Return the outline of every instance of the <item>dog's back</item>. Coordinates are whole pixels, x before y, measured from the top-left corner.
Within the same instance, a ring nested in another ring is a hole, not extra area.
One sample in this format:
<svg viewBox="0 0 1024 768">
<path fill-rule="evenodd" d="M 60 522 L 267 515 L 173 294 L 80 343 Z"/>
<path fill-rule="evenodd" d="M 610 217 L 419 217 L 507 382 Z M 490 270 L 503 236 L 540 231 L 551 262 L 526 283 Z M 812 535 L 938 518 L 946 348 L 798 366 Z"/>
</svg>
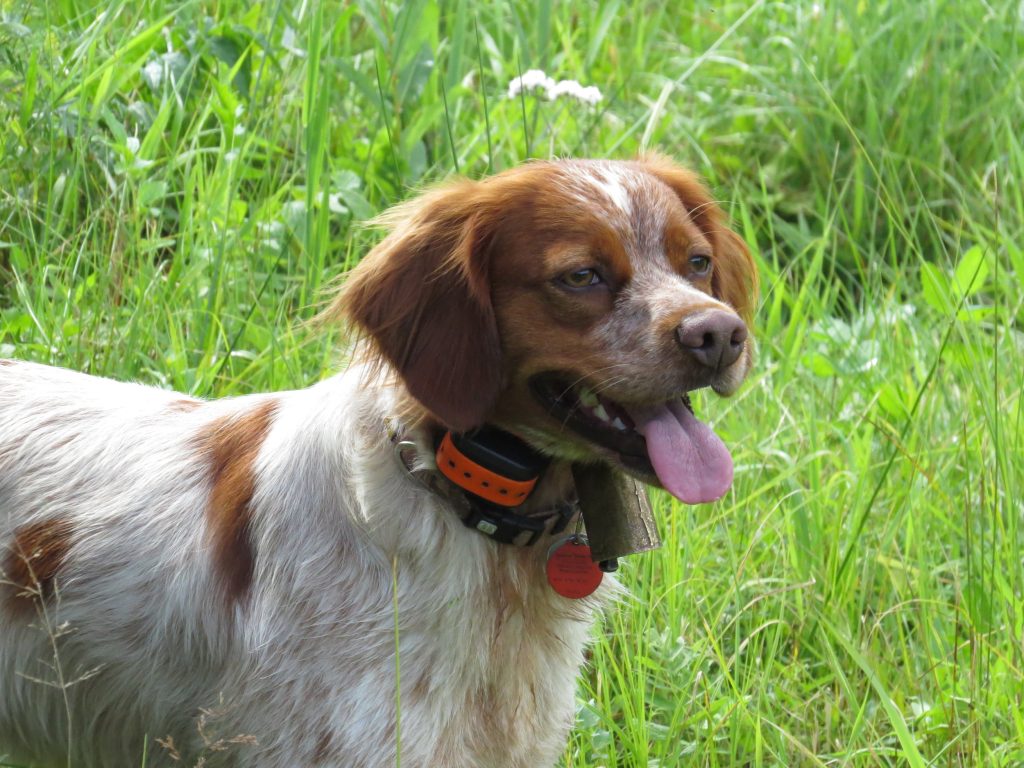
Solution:
<svg viewBox="0 0 1024 768">
<path fill-rule="evenodd" d="M 592 615 L 591 602 L 569 603 L 552 592 L 533 564 L 544 551 L 499 548 L 466 528 L 419 483 L 402 472 L 378 421 L 392 406 L 381 386 L 365 387 L 355 370 L 302 391 L 201 403 L 169 392 L 27 363 L 5 361 L 0 367 L 0 557 L 5 582 L 0 588 L 0 747 L 83 766 L 140 764 L 148 736 L 148 766 L 170 764 L 172 749 L 152 743 L 159 737 L 191 760 L 202 754 L 208 765 L 393 765 L 400 705 L 403 760 L 415 765 L 534 765 L 539 754 L 553 761 L 571 714 L 573 680 Z M 396 680 L 395 620 L 399 626 L 400 685 Z"/>
<path fill-rule="evenodd" d="M 0 606 L 4 627 L 0 650 L 0 748 L 28 741 L 35 754 L 72 755 L 89 765 L 90 744 L 103 744 L 103 752 L 122 756 L 124 766 L 139 762 L 146 723 L 166 723 L 166 734 L 184 730 L 195 714 L 182 706 L 205 689 L 216 689 L 230 640 L 197 597 L 210 591 L 209 569 L 201 563 L 205 487 L 195 481 L 202 471 L 202 457 L 187 446 L 183 424 L 195 402 L 158 389 L 109 381 L 33 363 L 0 362 L 0 571 Z"/>
</svg>

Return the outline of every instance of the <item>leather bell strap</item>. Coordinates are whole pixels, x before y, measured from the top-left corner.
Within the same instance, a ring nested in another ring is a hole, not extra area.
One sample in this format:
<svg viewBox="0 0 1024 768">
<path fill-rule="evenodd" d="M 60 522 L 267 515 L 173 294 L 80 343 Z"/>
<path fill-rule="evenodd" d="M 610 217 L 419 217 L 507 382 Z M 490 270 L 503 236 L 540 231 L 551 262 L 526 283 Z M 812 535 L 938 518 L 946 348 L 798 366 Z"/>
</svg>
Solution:
<svg viewBox="0 0 1024 768">
<path fill-rule="evenodd" d="M 572 469 L 581 512 L 586 529 L 592 556 L 595 561 L 603 563 L 625 556 L 661 547 L 661 543 L 646 487 L 638 481 L 603 463 L 593 464 L 573 463 Z"/>
</svg>

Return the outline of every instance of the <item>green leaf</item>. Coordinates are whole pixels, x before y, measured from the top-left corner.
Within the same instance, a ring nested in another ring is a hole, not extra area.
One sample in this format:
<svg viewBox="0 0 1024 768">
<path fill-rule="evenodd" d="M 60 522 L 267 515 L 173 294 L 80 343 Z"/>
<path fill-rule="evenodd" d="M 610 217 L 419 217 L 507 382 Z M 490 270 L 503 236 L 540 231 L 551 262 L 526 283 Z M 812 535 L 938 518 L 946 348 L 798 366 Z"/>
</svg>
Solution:
<svg viewBox="0 0 1024 768">
<path fill-rule="evenodd" d="M 373 208 L 361 192 L 361 180 L 357 174 L 348 170 L 343 170 L 332 174 L 332 191 L 336 193 L 357 220 L 365 220 L 371 218 L 375 212 Z"/>
<path fill-rule="evenodd" d="M 954 305 L 950 283 L 948 278 L 936 265 L 929 263 L 923 263 L 921 269 L 922 295 L 926 302 L 933 308 L 942 313 L 949 313 Z"/>
<path fill-rule="evenodd" d="M 22 96 L 19 121 L 23 130 L 28 130 L 31 122 L 40 73 L 38 58 L 38 51 L 34 51 L 30 59 L 24 75 L 24 87 Z"/>
<path fill-rule="evenodd" d="M 236 34 L 230 35 L 224 34 L 211 37 L 209 41 L 209 47 L 215 57 L 224 63 L 233 71 L 232 84 L 237 91 L 244 96 L 248 97 L 251 85 L 251 67 L 249 58 L 245 56 L 248 42 L 240 40 Z"/>
<path fill-rule="evenodd" d="M 830 377 L 836 375 L 837 371 L 830 359 L 823 354 L 819 353 L 813 353 L 803 356 L 802 361 L 803 365 L 815 375 L 824 378 Z"/>
<path fill-rule="evenodd" d="M 953 286 L 956 290 L 958 297 L 972 296 L 984 288 L 989 274 L 989 267 L 985 252 L 981 246 L 976 245 L 968 250 L 961 258 L 955 269 L 953 276 Z"/>
<path fill-rule="evenodd" d="M 211 50 L 216 57 L 230 67 L 233 67 L 242 54 L 242 48 L 237 41 L 225 35 L 220 35 L 209 38 L 209 45 Z"/>
<path fill-rule="evenodd" d="M 892 382 L 885 382 L 878 391 L 878 403 L 888 416 L 895 421 L 905 420 L 910 415 L 910 406 L 914 393 L 905 393 Z"/>
<path fill-rule="evenodd" d="M 1018 281 L 1023 288 L 1024 286 L 1024 250 L 1015 247 L 1011 245 L 1008 248 L 1009 259 L 1015 273 Z"/>
<path fill-rule="evenodd" d="M 141 208 L 146 209 L 151 207 L 162 201 L 167 194 L 168 184 L 164 181 L 146 180 L 140 184 L 138 192 L 138 203 Z"/>
</svg>

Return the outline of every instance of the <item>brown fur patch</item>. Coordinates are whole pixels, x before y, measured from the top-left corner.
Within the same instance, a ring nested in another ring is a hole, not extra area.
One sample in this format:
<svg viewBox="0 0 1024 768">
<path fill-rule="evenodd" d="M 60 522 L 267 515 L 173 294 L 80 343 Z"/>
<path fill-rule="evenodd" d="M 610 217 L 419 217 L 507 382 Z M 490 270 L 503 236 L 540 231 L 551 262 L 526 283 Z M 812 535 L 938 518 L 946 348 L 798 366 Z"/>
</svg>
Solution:
<svg viewBox="0 0 1024 768">
<path fill-rule="evenodd" d="M 251 502 L 255 484 L 254 463 L 269 430 L 278 403 L 267 400 L 240 414 L 220 418 L 205 427 L 198 437 L 199 447 L 211 464 L 212 483 L 207 510 L 208 534 L 212 549 L 213 566 L 220 578 L 224 594 L 229 604 L 245 600 L 251 585 L 255 558 L 250 534 L 251 518 Z"/>
<path fill-rule="evenodd" d="M 56 578 L 63 566 L 71 546 L 72 524 L 67 518 L 54 518 L 39 521 L 18 527 L 3 564 L 4 578 L 14 590 L 8 601 L 9 606 L 14 613 L 31 614 L 35 601 L 48 599 L 53 595 Z"/>
<path fill-rule="evenodd" d="M 421 705 L 426 702 L 430 693 L 430 684 L 432 673 L 432 669 L 418 678 L 410 690 L 408 697 L 410 704 L 417 705 Z"/>
<path fill-rule="evenodd" d="M 316 743 L 313 759 L 316 764 L 320 764 L 326 762 L 332 755 L 333 749 L 332 745 L 333 739 L 333 734 L 329 728 L 324 727 L 320 733 Z"/>
<path fill-rule="evenodd" d="M 14 361 L 9 359 L 0 359 L 0 366 L 10 366 L 14 364 Z"/>
<path fill-rule="evenodd" d="M 200 400 L 183 398 L 170 402 L 167 408 L 173 412 L 191 412 L 199 408 L 204 402 Z"/>
<path fill-rule="evenodd" d="M 407 219 L 362 261 L 327 314 L 346 316 L 374 340 L 378 353 L 395 367 L 412 395 L 445 425 L 461 431 L 481 424 L 500 389 L 500 344 L 491 306 L 485 256 L 489 233 L 483 226 L 489 219 L 479 214 L 474 182 L 462 182 L 427 194 L 400 209 Z"/>
</svg>

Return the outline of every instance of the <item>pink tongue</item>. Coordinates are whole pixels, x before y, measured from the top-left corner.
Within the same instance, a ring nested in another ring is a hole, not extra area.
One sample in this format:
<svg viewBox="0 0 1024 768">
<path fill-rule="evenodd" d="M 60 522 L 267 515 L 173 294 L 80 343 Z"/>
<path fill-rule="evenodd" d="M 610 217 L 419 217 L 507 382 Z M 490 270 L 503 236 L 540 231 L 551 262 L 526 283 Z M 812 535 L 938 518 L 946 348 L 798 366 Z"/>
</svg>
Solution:
<svg viewBox="0 0 1024 768">
<path fill-rule="evenodd" d="M 731 485 L 733 477 L 733 463 L 730 453 L 721 440 L 708 426 L 697 419 L 681 401 L 673 401 L 665 405 L 628 409 L 638 431 L 645 437 L 649 459 L 663 487 L 684 503 L 695 504 L 713 501 L 724 495 Z"/>
</svg>

